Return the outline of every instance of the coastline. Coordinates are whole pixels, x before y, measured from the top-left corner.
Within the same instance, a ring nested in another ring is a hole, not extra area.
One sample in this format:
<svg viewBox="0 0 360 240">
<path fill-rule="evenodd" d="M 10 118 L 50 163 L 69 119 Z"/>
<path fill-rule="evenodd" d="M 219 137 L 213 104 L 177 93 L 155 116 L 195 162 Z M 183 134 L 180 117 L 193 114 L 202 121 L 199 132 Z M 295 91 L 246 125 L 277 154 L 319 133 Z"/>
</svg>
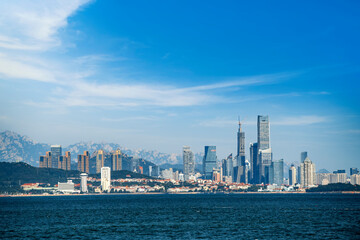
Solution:
<svg viewBox="0 0 360 240">
<path fill-rule="evenodd" d="M 98 193 L 76 194 L 34 194 L 12 195 L 0 195 L 0 198 L 15 197 L 49 197 L 70 196 L 100 196 L 123 195 L 192 195 L 196 194 L 213 195 L 220 195 L 243 194 L 310 194 L 312 195 L 317 194 L 315 195 L 322 194 L 356 194 L 354 195 L 360 194 L 360 191 L 356 192 L 352 191 L 344 191 L 340 192 L 237 192 L 225 193 L 221 192 L 217 193 L 193 192 L 168 193 L 159 192 L 135 193 Z"/>
</svg>

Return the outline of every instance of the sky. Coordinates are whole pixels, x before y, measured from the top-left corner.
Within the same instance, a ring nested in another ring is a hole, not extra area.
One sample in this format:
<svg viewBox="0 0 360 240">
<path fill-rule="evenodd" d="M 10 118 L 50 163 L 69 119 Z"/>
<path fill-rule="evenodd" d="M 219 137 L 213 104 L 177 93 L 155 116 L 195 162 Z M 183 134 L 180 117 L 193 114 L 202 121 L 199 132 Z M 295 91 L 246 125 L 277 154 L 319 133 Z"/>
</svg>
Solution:
<svg viewBox="0 0 360 240">
<path fill-rule="evenodd" d="M 189 145 L 194 152 L 204 152 L 204 145 L 216 145 L 218 160 L 236 152 L 237 119 L 239 115 L 246 138 L 246 154 L 249 159 L 249 144 L 257 139 L 256 127 L 257 115 L 268 115 L 270 120 L 271 143 L 274 159 L 283 159 L 290 163 L 300 161 L 300 153 L 305 150 L 318 169 L 325 168 L 329 170 L 360 168 L 360 78 L 360 18 L 358 1 L 179 1 L 89 1 L 85 0 L 23 1 L 0 1 L 0 110 L 0 131 L 11 130 L 28 136 L 38 142 L 67 145 L 82 141 L 113 142 L 132 149 L 140 148 L 168 153 L 182 153 L 182 145 Z"/>
</svg>

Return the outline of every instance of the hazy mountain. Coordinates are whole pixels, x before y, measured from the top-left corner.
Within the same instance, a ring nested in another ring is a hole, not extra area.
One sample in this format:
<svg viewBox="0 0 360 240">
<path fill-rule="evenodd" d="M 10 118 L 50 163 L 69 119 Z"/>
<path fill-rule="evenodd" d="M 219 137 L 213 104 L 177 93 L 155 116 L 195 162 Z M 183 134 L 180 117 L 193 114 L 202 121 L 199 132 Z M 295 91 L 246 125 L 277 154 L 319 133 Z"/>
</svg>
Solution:
<svg viewBox="0 0 360 240">
<path fill-rule="evenodd" d="M 6 131 L 1 133 L 0 134 L 0 161 L 11 162 L 17 162 L 22 161 L 30 164 L 34 166 L 38 166 L 39 156 L 41 155 L 45 155 L 46 151 L 50 151 L 50 144 L 38 143 L 26 136 L 23 136 L 14 132 Z M 166 163 L 175 164 L 182 163 L 182 154 L 172 154 L 162 153 L 157 151 L 140 149 L 133 150 L 123 147 L 118 144 L 112 143 L 79 142 L 68 146 L 63 146 L 63 152 L 70 150 L 73 162 L 77 161 L 77 155 L 82 153 L 87 150 L 92 155 L 97 150 L 102 149 L 108 152 L 119 149 L 124 153 L 130 156 L 141 158 L 154 163 L 158 165 Z M 195 157 L 198 161 L 201 155 L 195 153 Z"/>
</svg>

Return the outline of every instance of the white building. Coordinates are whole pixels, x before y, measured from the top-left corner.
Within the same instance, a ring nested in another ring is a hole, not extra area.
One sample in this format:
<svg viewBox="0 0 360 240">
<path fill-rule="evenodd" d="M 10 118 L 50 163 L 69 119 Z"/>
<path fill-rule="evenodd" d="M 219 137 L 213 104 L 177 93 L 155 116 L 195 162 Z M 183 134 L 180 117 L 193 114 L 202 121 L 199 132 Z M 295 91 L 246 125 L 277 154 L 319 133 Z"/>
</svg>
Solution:
<svg viewBox="0 0 360 240">
<path fill-rule="evenodd" d="M 354 185 L 357 184 L 355 185 L 360 185 L 360 174 L 354 174 L 350 176 L 350 183 Z"/>
<path fill-rule="evenodd" d="M 332 174 L 328 173 L 318 173 L 316 174 L 317 184 L 320 185 L 326 185 L 330 183 L 330 175 Z"/>
<path fill-rule="evenodd" d="M 68 193 L 73 193 L 74 191 L 74 182 L 73 184 L 72 180 L 69 180 L 65 183 L 58 182 L 58 190 L 59 192 Z"/>
<path fill-rule="evenodd" d="M 88 192 L 87 183 L 87 178 L 88 174 L 86 173 L 82 173 L 80 174 L 81 182 L 80 187 L 80 191 L 84 193 Z"/>
<path fill-rule="evenodd" d="M 102 191 L 108 191 L 109 193 L 111 186 L 111 169 L 108 167 L 102 167 L 101 170 L 101 187 Z"/>
<path fill-rule="evenodd" d="M 163 170 L 161 172 L 161 178 L 165 179 L 174 180 L 174 173 L 172 168 L 167 169 Z"/>
<path fill-rule="evenodd" d="M 292 166 L 289 169 L 289 185 L 293 186 L 294 185 L 297 183 L 297 174 L 296 167 L 294 165 L 290 165 Z"/>
<path fill-rule="evenodd" d="M 316 184 L 316 180 L 315 165 L 307 156 L 303 163 L 300 164 L 300 183 L 302 188 L 306 188 L 314 186 Z"/>
</svg>

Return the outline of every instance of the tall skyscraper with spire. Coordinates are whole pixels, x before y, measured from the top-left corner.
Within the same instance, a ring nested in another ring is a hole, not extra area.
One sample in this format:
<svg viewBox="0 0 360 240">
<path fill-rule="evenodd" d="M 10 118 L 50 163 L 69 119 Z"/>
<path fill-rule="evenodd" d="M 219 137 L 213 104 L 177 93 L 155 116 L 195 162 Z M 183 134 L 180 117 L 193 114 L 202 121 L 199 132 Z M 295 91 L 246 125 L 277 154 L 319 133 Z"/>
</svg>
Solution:
<svg viewBox="0 0 360 240">
<path fill-rule="evenodd" d="M 238 172 L 236 173 L 237 177 L 237 179 L 234 179 L 236 182 L 247 183 L 247 173 L 245 163 L 245 133 L 242 131 L 240 118 L 239 116 L 238 122 L 239 126 L 237 134 L 237 157 L 236 155 L 237 161 L 237 170 Z"/>
</svg>

